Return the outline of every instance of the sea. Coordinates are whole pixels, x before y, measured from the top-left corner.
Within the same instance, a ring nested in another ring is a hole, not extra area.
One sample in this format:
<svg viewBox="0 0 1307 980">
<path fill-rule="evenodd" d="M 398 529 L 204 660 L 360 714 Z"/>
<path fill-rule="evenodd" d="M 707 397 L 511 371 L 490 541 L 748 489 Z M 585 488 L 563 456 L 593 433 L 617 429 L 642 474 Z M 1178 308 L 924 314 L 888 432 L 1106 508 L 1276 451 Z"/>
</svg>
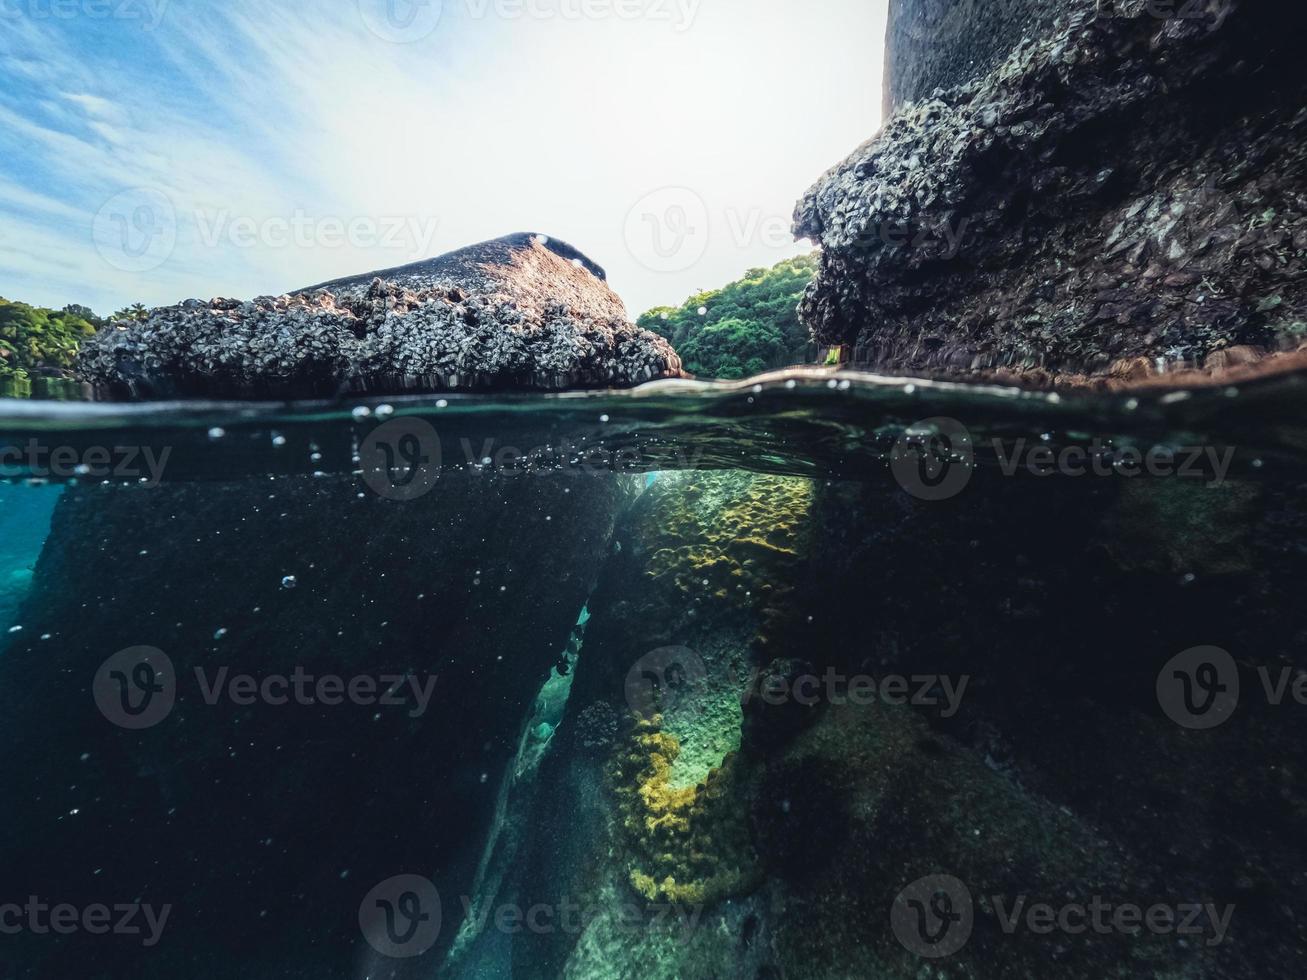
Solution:
<svg viewBox="0 0 1307 980">
<path fill-rule="evenodd" d="M 0 978 L 430 978 L 538 980 L 549 978 L 1285 978 L 1307 974 L 1307 377 L 1291 374 L 1227 386 L 1052 392 L 797 368 L 741 382 L 666 381 L 623 392 L 379 397 L 307 402 L 102 402 L 69 385 L 0 403 Z"/>
</svg>

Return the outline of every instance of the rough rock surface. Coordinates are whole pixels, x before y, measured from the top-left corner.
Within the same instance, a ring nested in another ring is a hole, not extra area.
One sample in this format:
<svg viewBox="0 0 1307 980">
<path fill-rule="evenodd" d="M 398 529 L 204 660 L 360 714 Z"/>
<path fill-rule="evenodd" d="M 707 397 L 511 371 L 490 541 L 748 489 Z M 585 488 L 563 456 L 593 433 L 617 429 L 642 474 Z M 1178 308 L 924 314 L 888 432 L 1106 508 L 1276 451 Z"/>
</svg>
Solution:
<svg viewBox="0 0 1307 980">
<path fill-rule="evenodd" d="M 1045 483 L 977 471 L 977 489 L 941 508 L 881 484 L 711 473 L 663 475 L 617 523 L 614 546 L 600 574 L 569 703 L 543 765 L 531 835 L 496 901 L 523 908 L 574 905 L 593 913 L 576 930 L 518 931 L 510 938 L 512 980 L 734 980 L 863 978 L 1194 978 L 1301 977 L 1307 948 L 1300 914 L 1305 716 L 1250 693 L 1227 726 L 1192 732 L 1169 718 L 1157 701 L 1157 679 L 1172 656 L 1208 642 L 1237 655 L 1244 692 L 1260 690 L 1259 670 L 1301 669 L 1303 622 L 1292 601 L 1307 555 L 1292 543 L 1307 517 L 1291 480 L 1258 495 L 1250 485 L 1068 479 L 1052 494 Z M 1231 911 L 1229 936 L 1010 929 L 1002 919 L 1018 895 L 1027 903 L 1207 904 Z M 896 936 L 889 912 L 905 884 L 938 873 L 957 876 L 974 897 L 974 928 L 962 949 L 929 965 Z M 729 730 L 740 742 L 696 787 L 678 790 L 677 767 Z M 579 719 L 608 704 L 627 722 L 615 744 L 596 748 Z M 660 683 L 661 732 L 632 713 L 631 680 Z M 824 692 L 802 718 L 796 678 L 807 671 Z M 652 842 L 662 893 L 653 904 L 640 889 Z M 793 680 L 796 696 L 760 705 L 760 685 Z M 649 820 L 631 819 L 633 789 L 650 805 Z M 878 696 L 856 698 L 852 678 L 876 681 Z M 644 773 L 627 764 L 632 740 L 650 764 Z M 897 698 L 886 685 L 892 677 L 911 681 Z M 672 645 L 675 659 L 649 656 Z M 1228 559 L 1246 551 L 1240 572 Z"/>
<path fill-rule="evenodd" d="M 822 343 L 852 346 L 856 362 L 890 370 L 969 374 L 1009 371 L 1055 381 L 1059 372 L 1094 374 L 1176 366 L 1193 367 L 1240 344 L 1262 351 L 1298 346 L 1307 330 L 1307 188 L 1303 183 L 1307 112 L 1293 39 L 1302 36 L 1304 13 L 1299 5 L 1200 2 L 1174 5 L 1175 16 L 1159 17 L 1157 5 L 1121 0 L 1113 5 L 1078 0 L 1050 31 L 1022 40 L 994 71 L 905 106 L 878 135 L 822 178 L 797 207 L 795 232 L 823 246 L 822 267 L 800 310 Z M 946 51 L 965 52 L 969 40 L 952 31 L 938 41 Z"/>
<path fill-rule="evenodd" d="M 475 245 L 427 261 L 246 302 L 232 299 L 194 300 L 152 311 L 145 321 L 115 323 L 87 342 L 79 358 L 82 376 L 113 394 L 149 397 L 198 396 L 328 397 L 343 391 L 379 393 L 465 389 L 553 389 L 627 386 L 682 374 L 680 360 L 665 339 L 633 325 L 619 297 L 607 285 L 604 271 L 569 245 L 539 236 L 520 234 Z"/>
</svg>

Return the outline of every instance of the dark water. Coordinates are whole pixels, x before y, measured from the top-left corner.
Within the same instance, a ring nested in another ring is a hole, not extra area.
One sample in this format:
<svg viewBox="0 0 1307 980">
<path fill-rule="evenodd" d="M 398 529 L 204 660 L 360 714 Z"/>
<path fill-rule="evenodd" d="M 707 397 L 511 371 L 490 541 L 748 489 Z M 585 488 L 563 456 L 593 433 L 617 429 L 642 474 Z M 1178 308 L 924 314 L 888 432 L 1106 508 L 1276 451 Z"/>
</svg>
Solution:
<svg viewBox="0 0 1307 980">
<path fill-rule="evenodd" d="M 1152 396 L 1045 396 L 988 388 L 799 373 L 730 386 L 670 384 L 622 394 L 279 405 L 107 405 L 0 400 L 0 828 L 0 977 L 362 978 L 1302 977 L 1306 965 L 1307 621 L 1307 432 L 1303 378 Z"/>
</svg>

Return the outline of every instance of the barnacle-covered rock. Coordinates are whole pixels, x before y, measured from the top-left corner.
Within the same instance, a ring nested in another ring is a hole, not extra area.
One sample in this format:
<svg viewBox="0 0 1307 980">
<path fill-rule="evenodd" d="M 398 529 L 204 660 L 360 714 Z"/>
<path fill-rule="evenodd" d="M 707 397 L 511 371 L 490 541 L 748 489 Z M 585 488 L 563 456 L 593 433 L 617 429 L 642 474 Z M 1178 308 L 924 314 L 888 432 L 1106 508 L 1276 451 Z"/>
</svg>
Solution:
<svg viewBox="0 0 1307 980">
<path fill-rule="evenodd" d="M 622 387 L 681 374 L 681 362 L 665 339 L 633 325 L 619 297 L 608 287 L 604 271 L 571 246 L 541 236 L 521 234 L 475 245 L 427 261 L 246 302 L 225 299 L 193 300 L 152 311 L 146 320 L 115 322 L 85 344 L 78 363 L 84 378 L 114 394 L 153 398 L 200 395 L 302 397 L 333 395 L 343 391 L 381 393 L 447 390 Z"/>
<path fill-rule="evenodd" d="M 607 749 L 616 739 L 622 726 L 622 721 L 614 707 L 608 701 L 597 701 L 584 709 L 577 718 L 578 740 L 580 745 L 587 750 Z"/>
<path fill-rule="evenodd" d="M 1070 374 L 1108 376 L 1121 363 L 1197 367 L 1214 352 L 1243 344 L 1269 352 L 1301 342 L 1293 326 L 1307 319 L 1307 165 L 1307 86 L 1293 42 L 1306 23 L 1301 5 L 1196 0 L 1163 8 L 1134 0 L 1075 0 L 1049 27 L 1028 0 L 998 6 L 1031 10 L 1031 18 L 975 12 L 986 39 L 958 28 L 967 0 L 897 0 L 891 37 L 893 103 L 910 96 L 877 136 L 824 176 L 797 206 L 795 232 L 822 245 L 822 267 L 800 310 L 821 343 L 848 347 L 857 362 L 881 368 L 958 376 L 995 375 L 1055 384 Z M 1007 54 L 985 69 L 1005 41 Z"/>
</svg>

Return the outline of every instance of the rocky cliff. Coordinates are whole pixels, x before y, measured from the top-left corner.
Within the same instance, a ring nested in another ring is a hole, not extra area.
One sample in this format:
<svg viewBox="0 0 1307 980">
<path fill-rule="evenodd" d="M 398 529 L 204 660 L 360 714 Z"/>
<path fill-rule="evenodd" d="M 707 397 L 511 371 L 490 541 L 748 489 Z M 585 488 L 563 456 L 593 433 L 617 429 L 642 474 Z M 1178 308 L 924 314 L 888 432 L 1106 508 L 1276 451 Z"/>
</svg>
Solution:
<svg viewBox="0 0 1307 980">
<path fill-rule="evenodd" d="M 426 261 L 245 302 L 231 299 L 197 300 L 154 310 L 145 321 L 112 324 L 85 344 L 78 363 L 83 377 L 114 395 L 142 397 L 211 396 L 315 397 L 347 392 L 390 393 L 464 389 L 546 389 L 622 387 L 681 374 L 681 362 L 666 340 L 634 326 L 619 297 L 608 287 L 604 270 L 569 245 L 538 235 L 519 234 L 475 245 Z"/>
<path fill-rule="evenodd" d="M 802 303 L 801 314 L 822 343 L 852 347 L 856 361 L 888 370 L 997 376 L 1043 383 L 1090 375 L 1140 379 L 1162 368 L 1216 366 L 1299 345 L 1307 328 L 1307 289 L 1302 276 L 1307 245 L 1307 109 L 1294 40 L 1304 35 L 1301 6 L 1207 1 L 1170 4 L 1076 0 L 1045 30 L 1041 5 L 1025 2 L 979 7 L 964 0 L 900 0 L 890 20 L 889 102 L 900 107 L 879 134 L 826 174 L 798 204 L 795 232 L 823 246 L 821 272 Z"/>
</svg>

